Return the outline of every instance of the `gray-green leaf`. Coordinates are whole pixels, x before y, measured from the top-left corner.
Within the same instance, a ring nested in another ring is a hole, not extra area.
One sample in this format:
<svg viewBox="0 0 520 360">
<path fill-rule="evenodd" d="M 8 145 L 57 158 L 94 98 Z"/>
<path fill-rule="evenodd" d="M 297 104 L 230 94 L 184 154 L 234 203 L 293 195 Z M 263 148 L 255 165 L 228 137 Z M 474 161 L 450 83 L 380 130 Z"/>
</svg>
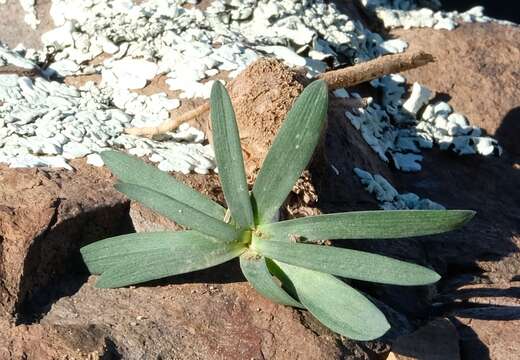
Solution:
<svg viewBox="0 0 520 360">
<path fill-rule="evenodd" d="M 267 257 L 290 264 L 322 272 L 354 279 L 380 283 L 411 286 L 431 284 L 439 280 L 440 276 L 435 272 L 427 268 L 417 265 L 375 254 L 354 250 L 318 245 L 293 243 L 267 240 L 263 240 L 253 237 L 253 250 Z"/>
<path fill-rule="evenodd" d="M 390 327 L 385 317 L 379 309 L 362 294 L 333 276 L 326 274 L 289 265 L 282 262 L 276 262 L 289 280 L 297 296 L 303 304 L 319 321 L 332 330 L 351 339 L 363 341 L 373 340 L 380 337 L 386 333 Z"/>
<path fill-rule="evenodd" d="M 253 188 L 253 205 L 256 223 L 259 224 L 271 222 L 278 209 L 282 204 L 298 178 L 309 162 L 320 137 L 324 125 L 328 102 L 328 95 L 326 83 L 321 80 L 315 81 L 305 88 L 289 112 L 276 137 L 273 144 L 264 161 Z"/>
<path fill-rule="evenodd" d="M 211 96 L 211 120 L 213 136 L 213 145 L 218 166 L 220 179 L 227 204 L 232 216 L 241 228 L 251 228 L 254 224 L 253 213 L 246 178 L 239 134 L 235 116 L 230 98 L 225 88 L 220 82 L 216 81 L 212 87 Z"/>
<path fill-rule="evenodd" d="M 122 183 L 118 183 L 115 188 L 125 194 L 131 199 L 136 201 L 180 224 L 188 227 L 210 236 L 214 237 L 223 241 L 235 241 L 239 236 L 239 232 L 235 227 L 208 215 L 190 206 L 165 195 L 147 188 L 132 184 Z"/>
<path fill-rule="evenodd" d="M 245 252 L 240 257 L 240 265 L 243 273 L 246 278 L 257 291 L 265 297 L 277 303 L 295 307 L 303 307 L 300 303 L 295 300 L 275 282 L 266 264 L 266 259 L 263 257 L 249 252 Z"/>
<path fill-rule="evenodd" d="M 172 176 L 158 169 L 154 166 L 148 164 L 136 157 L 119 152 L 110 150 L 101 153 L 102 159 L 112 172 L 123 182 L 142 186 L 163 194 L 175 199 L 180 202 L 185 203 L 205 214 L 220 220 L 224 218 L 225 212 L 224 208 L 197 191 L 177 180 Z"/>
<path fill-rule="evenodd" d="M 96 284 L 97 287 L 104 288 L 118 287 L 131 285 L 175 275 L 208 268 L 223 263 L 236 257 L 245 251 L 245 245 L 238 243 L 222 243 L 193 231 L 189 231 L 171 238 L 169 246 L 162 249 L 126 257 L 114 258 L 112 265 L 105 268 L 108 264 L 106 259 L 100 259 L 105 269 Z M 90 257 L 91 264 L 95 264 L 95 259 Z"/>
<path fill-rule="evenodd" d="M 457 229 L 466 223 L 474 216 L 475 212 L 467 210 L 407 210 L 397 211 L 366 211 L 339 213 L 300 218 L 274 223 L 260 225 L 259 228 L 266 238 L 283 241 L 301 237 L 306 241 L 333 239 L 387 239 L 429 235 L 441 233 Z"/>
<path fill-rule="evenodd" d="M 118 264 L 127 260 L 133 261 L 147 255 L 161 254 L 170 249 L 173 242 L 179 239 L 188 238 L 192 241 L 196 241 L 200 238 L 206 239 L 207 236 L 191 231 L 184 232 L 163 232 L 135 233 L 123 235 L 105 239 L 85 246 L 80 249 L 83 259 L 91 274 L 100 274 L 110 267 Z"/>
</svg>

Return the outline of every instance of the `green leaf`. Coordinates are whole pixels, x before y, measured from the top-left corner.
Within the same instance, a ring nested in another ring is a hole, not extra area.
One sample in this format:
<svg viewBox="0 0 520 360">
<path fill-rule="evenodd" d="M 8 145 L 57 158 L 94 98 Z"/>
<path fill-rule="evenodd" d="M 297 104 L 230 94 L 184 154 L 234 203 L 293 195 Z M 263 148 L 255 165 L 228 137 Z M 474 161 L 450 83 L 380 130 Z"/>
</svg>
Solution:
<svg viewBox="0 0 520 360">
<path fill-rule="evenodd" d="M 171 244 L 178 239 L 191 238 L 195 241 L 199 238 L 207 238 L 207 236 L 191 231 L 185 232 L 163 232 L 135 233 L 113 237 L 92 243 L 79 249 L 83 258 L 91 274 L 100 274 L 105 271 L 109 267 L 124 261 L 132 259 L 138 259 L 143 256 L 163 253 L 171 248 Z"/>
<path fill-rule="evenodd" d="M 273 144 L 264 161 L 253 188 L 253 205 L 256 223 L 259 224 L 271 222 L 277 211 L 284 201 L 298 178 L 309 162 L 320 137 L 324 125 L 328 102 L 328 95 L 326 83 L 319 79 L 306 87 L 289 112 L 276 137 Z"/>
<path fill-rule="evenodd" d="M 95 285 L 100 288 L 108 288 L 126 286 L 207 268 L 223 263 L 240 255 L 246 248 L 242 243 L 222 243 L 194 231 L 181 232 L 176 236 L 171 236 L 168 246 L 156 250 L 152 244 L 152 251 L 144 250 L 140 252 L 134 251 L 131 244 L 128 248 L 130 252 L 117 255 L 110 258 L 94 256 L 92 252 L 84 255 L 88 264 L 96 270 L 103 270 L 102 274 Z M 166 242 L 163 232 L 156 236 L 159 242 Z M 115 246 L 110 248 L 115 250 Z"/>
<path fill-rule="evenodd" d="M 431 284 L 439 280 L 440 276 L 430 269 L 417 265 L 375 254 L 355 250 L 309 244 L 301 244 L 277 241 L 263 240 L 253 236 L 252 249 L 262 255 L 289 264 L 303 267 L 322 272 L 354 279 L 380 283 L 411 286 Z"/>
<path fill-rule="evenodd" d="M 115 151 L 110 150 L 101 153 L 101 157 L 105 163 L 116 176 L 123 182 L 142 186 L 163 194 L 175 199 L 180 202 L 188 204 L 192 207 L 207 215 L 220 220 L 224 219 L 225 209 L 221 206 L 190 187 L 177 180 L 172 176 L 158 169 L 154 166 L 147 164 L 139 158 Z"/>
<path fill-rule="evenodd" d="M 466 223 L 474 216 L 475 212 L 464 210 L 436 210 L 432 211 L 422 210 L 407 210 L 397 211 L 365 211 L 330 214 L 307 217 L 274 223 L 260 225 L 259 229 L 264 237 L 272 240 L 287 241 L 296 238 L 302 238 L 306 241 L 311 241 L 331 239 L 387 239 L 429 235 L 441 233 L 457 229 Z"/>
<path fill-rule="evenodd" d="M 218 166 L 220 179 L 227 204 L 232 216 L 241 228 L 251 228 L 254 224 L 253 214 L 244 167 L 244 164 L 239 134 L 231 100 L 224 86 L 217 80 L 212 87 L 211 96 L 211 120 L 213 136 L 213 145 Z"/>
<path fill-rule="evenodd" d="M 277 303 L 290 306 L 303 308 L 303 306 L 296 301 L 275 282 L 266 264 L 266 259 L 250 252 L 245 252 L 240 257 L 240 265 L 243 273 L 246 278 L 257 291 L 265 297 Z"/>
<path fill-rule="evenodd" d="M 147 188 L 132 184 L 122 183 L 117 183 L 116 189 L 125 194 L 131 199 L 139 202 L 151 209 L 165 216 L 181 225 L 186 226 L 207 235 L 214 237 L 223 241 L 235 241 L 239 236 L 239 231 L 234 227 L 222 221 L 212 217 L 190 206 L 165 195 Z"/>
<path fill-rule="evenodd" d="M 300 301 L 319 321 L 332 330 L 351 339 L 363 341 L 373 340 L 382 336 L 389 330 L 390 326 L 382 312 L 362 294 L 333 276 L 326 274 L 293 266 L 279 262 L 275 262 L 285 274 Z"/>
</svg>

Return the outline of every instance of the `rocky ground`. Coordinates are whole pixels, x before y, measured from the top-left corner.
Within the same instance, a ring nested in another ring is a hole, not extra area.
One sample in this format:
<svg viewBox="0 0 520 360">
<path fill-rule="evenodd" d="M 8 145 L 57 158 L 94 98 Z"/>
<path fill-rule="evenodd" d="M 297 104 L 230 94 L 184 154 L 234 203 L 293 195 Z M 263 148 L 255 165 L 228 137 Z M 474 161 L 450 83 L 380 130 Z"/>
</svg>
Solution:
<svg viewBox="0 0 520 360">
<path fill-rule="evenodd" d="M 326 159 L 338 169 L 339 175 L 317 162 L 310 169 L 310 181 L 318 196 L 318 204 L 304 204 L 323 212 L 377 208 L 377 202 L 365 192 L 351 170 L 357 166 L 383 175 L 402 191 L 411 191 L 452 208 L 468 208 L 479 212 L 474 221 L 463 229 L 443 236 L 389 242 L 353 242 L 351 246 L 397 257 L 434 267 L 444 278 L 437 286 L 417 288 L 356 284 L 378 300 L 394 329 L 378 342 L 354 342 L 331 333 L 305 313 L 272 303 L 255 293 L 240 274 L 237 262 L 233 262 L 208 270 L 140 286 L 113 290 L 96 290 L 79 257 L 78 247 L 115 234 L 176 226 L 120 196 L 112 187 L 114 180 L 106 169 L 92 167 L 81 160 L 73 161 L 74 172 L 65 170 L 0 168 L 0 359 L 403 359 L 518 359 L 520 350 L 516 332 L 520 324 L 519 278 L 520 176 L 520 95 L 519 82 L 520 29 L 496 24 L 466 24 L 451 32 L 427 29 L 395 30 L 387 35 L 405 38 L 413 49 L 423 49 L 435 55 L 437 63 L 405 73 L 409 81 L 420 81 L 469 117 L 471 121 L 499 140 L 505 151 L 501 157 L 458 157 L 434 149 L 426 153 L 422 172 L 409 174 L 396 171 L 379 159 L 345 118 L 341 98 L 331 101 L 328 132 L 323 142 Z M 231 93 L 238 107 L 237 116 L 241 130 L 250 130 L 248 168 L 255 169 L 290 103 L 302 88 L 290 71 L 274 63 L 251 69 L 235 81 Z M 8 3 L 13 17 L 0 19 L 0 33 L 12 47 L 22 40 L 27 46 L 38 46 L 39 35 L 11 19 L 20 20 L 17 1 Z M 219 201 L 223 201 L 217 176 L 187 175 L 180 179 Z M 40 2 L 42 24 L 47 24 L 45 2 Z"/>
</svg>

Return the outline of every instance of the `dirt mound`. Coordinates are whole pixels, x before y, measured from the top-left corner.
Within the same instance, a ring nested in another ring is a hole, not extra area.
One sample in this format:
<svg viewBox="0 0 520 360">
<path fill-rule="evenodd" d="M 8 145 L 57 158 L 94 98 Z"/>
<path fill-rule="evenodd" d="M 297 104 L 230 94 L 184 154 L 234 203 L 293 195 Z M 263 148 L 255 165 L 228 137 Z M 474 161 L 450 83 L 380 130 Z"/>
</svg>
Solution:
<svg viewBox="0 0 520 360">
<path fill-rule="evenodd" d="M 283 65 L 280 61 L 273 59 L 260 59 L 252 64 L 234 80 L 230 83 L 229 90 L 235 111 L 246 162 L 249 174 L 254 173 L 260 166 L 274 138 L 293 102 L 303 89 L 303 85 L 299 81 L 300 76 Z"/>
</svg>

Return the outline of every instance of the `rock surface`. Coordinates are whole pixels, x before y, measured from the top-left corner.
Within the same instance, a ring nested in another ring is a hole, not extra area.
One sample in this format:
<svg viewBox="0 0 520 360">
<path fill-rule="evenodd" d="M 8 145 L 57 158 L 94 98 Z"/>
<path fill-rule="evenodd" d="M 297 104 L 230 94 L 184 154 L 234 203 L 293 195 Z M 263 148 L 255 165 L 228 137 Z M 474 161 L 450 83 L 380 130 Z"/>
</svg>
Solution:
<svg viewBox="0 0 520 360">
<path fill-rule="evenodd" d="M 112 181 L 110 173 L 105 169 L 97 169 L 77 160 L 74 171 L 58 171 L 39 169 L 9 169 L 4 166 L 0 168 L 0 232 L 1 236 L 0 271 L 2 278 L 2 286 L 0 290 L 0 307 L 3 312 L 11 314 L 21 313 L 28 302 L 41 300 L 45 286 L 51 286 L 56 278 L 70 271 L 76 270 L 82 266 L 77 252 L 80 246 L 124 230 L 125 220 L 128 225 L 128 202 L 111 187 Z"/>
<path fill-rule="evenodd" d="M 463 24 L 454 31 L 436 31 L 431 29 L 393 30 L 392 35 L 403 39 L 410 44 L 410 50 L 421 50 L 431 52 L 437 61 L 429 66 L 408 71 L 403 74 L 409 82 L 418 81 L 437 93 L 438 98 L 450 99 L 450 104 L 469 118 L 470 122 L 486 130 L 489 134 L 494 135 L 502 125 L 502 121 L 510 111 L 519 107 L 519 90 L 517 85 L 520 76 L 518 66 L 513 66 L 520 55 L 520 28 L 489 23 L 490 24 Z"/>
<path fill-rule="evenodd" d="M 464 229 L 439 238 L 445 242 L 428 241 L 422 246 L 420 252 L 446 274 L 439 289 L 439 299 L 445 303 L 437 313 L 456 316 L 455 324 L 459 330 L 462 359 L 490 358 L 495 359 L 512 359 L 520 356 L 514 328 L 520 317 L 517 282 L 520 271 L 520 226 L 520 193 L 518 186 L 520 182 L 518 137 L 520 133 L 520 89 L 517 85 L 520 77 L 517 61 L 520 55 L 520 28 L 490 24 L 466 24 L 451 32 L 424 29 L 392 31 L 392 35 L 402 37 L 411 44 L 411 48 L 431 51 L 437 60 L 436 64 L 404 73 L 409 81 L 419 81 L 435 91 L 439 98 L 449 98 L 455 109 L 467 115 L 471 122 L 481 127 L 497 139 L 504 148 L 502 157 L 489 159 L 476 156 L 457 158 L 434 151 L 426 156 L 422 172 L 414 175 L 395 174 L 395 179 L 400 187 L 434 199 L 449 208 L 469 208 L 477 211 L 477 217 Z M 400 248 L 410 254 L 414 249 Z"/>
<path fill-rule="evenodd" d="M 395 359 L 400 360 L 418 359 L 425 360 L 455 360 L 460 359 L 459 341 L 457 331 L 454 325 L 447 319 L 436 319 L 409 335 L 402 337 L 395 341 L 392 347 L 392 351 Z"/>
<path fill-rule="evenodd" d="M 88 332 L 97 331 L 100 343 L 107 336 L 117 345 L 118 353 L 125 359 L 146 359 L 151 358 L 174 359 L 286 359 L 303 358 L 332 359 L 339 358 L 341 348 L 335 335 L 327 332 L 318 335 L 303 324 L 298 313 L 289 308 L 277 305 L 259 296 L 248 284 L 243 282 L 213 283 L 214 280 L 220 281 L 229 279 L 213 279 L 216 273 L 225 269 L 213 269 L 196 274 L 169 279 L 156 286 L 143 286 L 112 290 L 93 289 L 93 278 L 72 296 L 59 299 L 40 323 L 81 328 Z M 224 266 L 226 270 L 238 274 L 237 264 Z"/>
</svg>

